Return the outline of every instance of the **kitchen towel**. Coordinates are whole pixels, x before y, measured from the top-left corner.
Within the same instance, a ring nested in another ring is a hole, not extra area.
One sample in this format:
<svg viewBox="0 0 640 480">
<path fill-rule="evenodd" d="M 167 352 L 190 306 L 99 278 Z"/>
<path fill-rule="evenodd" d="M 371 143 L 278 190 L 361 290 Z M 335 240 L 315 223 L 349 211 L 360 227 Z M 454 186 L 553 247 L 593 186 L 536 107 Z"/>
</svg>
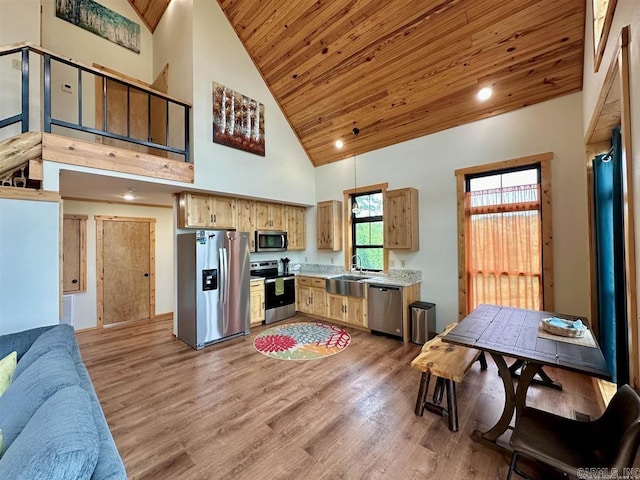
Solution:
<svg viewBox="0 0 640 480">
<path fill-rule="evenodd" d="M 276 278 L 275 283 L 275 295 L 278 296 L 283 294 L 284 292 L 284 279 L 282 278 Z"/>
</svg>

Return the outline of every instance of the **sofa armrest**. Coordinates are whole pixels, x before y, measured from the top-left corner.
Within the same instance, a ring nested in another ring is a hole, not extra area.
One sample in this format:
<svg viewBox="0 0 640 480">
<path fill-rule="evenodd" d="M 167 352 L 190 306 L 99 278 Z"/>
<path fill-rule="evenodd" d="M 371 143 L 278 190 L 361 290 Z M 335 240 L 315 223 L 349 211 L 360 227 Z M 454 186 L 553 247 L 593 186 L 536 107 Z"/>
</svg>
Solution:
<svg viewBox="0 0 640 480">
<path fill-rule="evenodd" d="M 50 326 L 40 327 L 5 335 L 0 336 L 0 358 L 2 358 L 13 351 L 16 351 L 18 361 L 22 357 L 40 335 L 54 326 L 55 325 Z"/>
</svg>

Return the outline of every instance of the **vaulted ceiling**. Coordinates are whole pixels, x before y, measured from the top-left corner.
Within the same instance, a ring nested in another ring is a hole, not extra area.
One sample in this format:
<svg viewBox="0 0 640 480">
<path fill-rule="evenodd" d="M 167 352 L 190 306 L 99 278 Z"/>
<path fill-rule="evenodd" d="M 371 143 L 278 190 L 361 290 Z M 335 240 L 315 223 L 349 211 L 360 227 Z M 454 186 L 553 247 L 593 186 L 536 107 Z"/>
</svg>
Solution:
<svg viewBox="0 0 640 480">
<path fill-rule="evenodd" d="M 318 166 L 354 155 L 352 127 L 358 126 L 357 153 L 366 152 L 581 90 L 582 78 L 585 0 L 288 0 L 217 0 L 289 121 L 314 165 Z M 483 103 L 476 98 L 477 90 L 485 86 L 493 87 L 493 96 Z M 339 138 L 346 143 L 340 151 L 333 144 Z M 129 0 L 134 6 L 151 0 Z"/>
</svg>

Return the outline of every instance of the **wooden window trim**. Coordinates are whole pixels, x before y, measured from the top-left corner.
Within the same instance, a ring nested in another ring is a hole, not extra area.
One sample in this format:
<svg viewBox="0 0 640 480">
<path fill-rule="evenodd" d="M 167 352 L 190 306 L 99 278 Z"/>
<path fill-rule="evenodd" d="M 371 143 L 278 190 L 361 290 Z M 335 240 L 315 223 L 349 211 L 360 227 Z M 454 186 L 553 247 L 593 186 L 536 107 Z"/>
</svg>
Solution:
<svg viewBox="0 0 640 480">
<path fill-rule="evenodd" d="M 592 8 L 591 29 L 593 41 L 594 55 L 594 72 L 598 72 L 604 53 L 609 33 L 612 25 L 615 9 L 617 4 L 617 0 L 609 0 L 608 2 L 603 25 L 599 38 L 596 38 L 596 33 L 594 27 L 596 13 L 594 7 L 594 1 L 592 0 L 591 4 Z"/>
<path fill-rule="evenodd" d="M 343 208 L 344 236 L 345 270 L 350 271 L 351 267 L 350 263 L 352 255 L 351 253 L 353 245 L 352 231 L 350 195 L 363 193 L 373 191 L 381 191 L 384 196 L 388 187 L 388 182 L 343 190 Z M 388 271 L 388 249 L 383 248 L 383 270 L 381 273 Z"/>
<path fill-rule="evenodd" d="M 542 263 L 543 285 L 543 309 L 553 311 L 554 306 L 553 285 L 552 211 L 551 196 L 551 167 L 550 162 L 553 157 L 553 152 L 539 154 L 475 166 L 455 170 L 457 189 L 458 250 L 458 285 L 459 319 L 463 318 L 468 314 L 467 307 L 467 285 L 465 268 L 466 262 L 466 227 L 464 206 L 465 202 L 465 176 L 503 170 L 516 167 L 540 166 L 540 177 L 542 228 Z"/>
<path fill-rule="evenodd" d="M 73 290 L 64 290 L 62 294 L 69 294 L 82 293 L 86 292 L 87 258 L 87 225 L 88 215 L 64 214 L 63 217 L 63 221 L 68 219 L 73 220 L 79 220 L 79 246 L 80 250 L 79 254 L 80 262 L 79 269 L 78 288 Z"/>
</svg>

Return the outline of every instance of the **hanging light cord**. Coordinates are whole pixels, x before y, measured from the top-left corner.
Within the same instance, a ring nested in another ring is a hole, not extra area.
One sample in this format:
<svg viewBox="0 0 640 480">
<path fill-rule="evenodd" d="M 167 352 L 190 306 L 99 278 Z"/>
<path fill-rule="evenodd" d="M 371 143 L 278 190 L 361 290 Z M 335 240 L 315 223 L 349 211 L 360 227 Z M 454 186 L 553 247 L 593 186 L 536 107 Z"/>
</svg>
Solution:
<svg viewBox="0 0 640 480">
<path fill-rule="evenodd" d="M 359 212 L 359 207 L 358 203 L 356 199 L 357 191 L 357 165 L 356 167 L 357 161 L 357 137 L 359 133 L 359 129 L 355 126 L 352 131 L 354 135 L 354 190 L 352 207 L 352 211 L 354 214 Z"/>
</svg>

